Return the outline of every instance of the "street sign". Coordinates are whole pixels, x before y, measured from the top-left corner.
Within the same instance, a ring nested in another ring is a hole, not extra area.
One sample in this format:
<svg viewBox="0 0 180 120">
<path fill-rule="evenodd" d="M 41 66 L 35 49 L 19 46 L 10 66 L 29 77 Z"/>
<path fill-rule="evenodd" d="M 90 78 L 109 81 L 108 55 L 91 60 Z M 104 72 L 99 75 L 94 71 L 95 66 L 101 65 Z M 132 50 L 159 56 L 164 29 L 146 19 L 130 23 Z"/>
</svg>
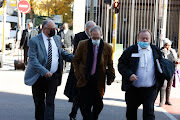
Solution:
<svg viewBox="0 0 180 120">
<path fill-rule="evenodd" d="M 24 0 L 21 0 L 18 4 L 18 8 L 20 12 L 26 14 L 30 12 L 31 8 L 31 7 L 28 1 Z"/>
</svg>

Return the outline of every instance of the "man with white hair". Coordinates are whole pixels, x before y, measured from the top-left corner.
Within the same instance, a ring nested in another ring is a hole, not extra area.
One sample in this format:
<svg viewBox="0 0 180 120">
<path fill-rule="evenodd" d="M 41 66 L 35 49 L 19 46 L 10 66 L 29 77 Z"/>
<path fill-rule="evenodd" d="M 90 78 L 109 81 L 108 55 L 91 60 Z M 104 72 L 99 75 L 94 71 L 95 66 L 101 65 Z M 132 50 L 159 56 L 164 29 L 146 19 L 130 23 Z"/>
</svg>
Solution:
<svg viewBox="0 0 180 120">
<path fill-rule="evenodd" d="M 77 112 L 79 107 L 78 102 L 78 97 L 77 90 L 76 86 L 77 80 L 74 74 L 74 69 L 72 65 L 71 66 L 70 72 L 69 74 L 66 85 L 64 92 L 65 95 L 69 98 L 69 102 L 73 102 L 73 104 L 71 112 L 69 115 L 70 116 L 70 120 L 74 120 L 73 119 L 75 120 Z M 93 21 L 88 21 L 85 25 L 85 31 L 77 33 L 76 35 L 75 33 L 74 44 L 74 50 L 73 52 L 74 54 L 80 41 L 82 41 L 90 38 L 90 31 L 89 33 L 90 28 L 94 27 L 97 24 Z"/>
<path fill-rule="evenodd" d="M 114 81 L 115 71 L 113 67 L 113 63 L 112 56 L 113 53 L 112 46 L 107 43 L 101 39 L 102 34 L 102 30 L 99 26 L 95 26 L 90 29 L 90 39 L 84 40 L 80 42 L 76 50 L 73 60 L 74 73 L 78 81 L 77 82 L 76 87 L 78 87 L 79 103 L 80 108 L 82 116 L 83 116 L 83 120 L 98 120 L 98 117 L 101 112 L 103 108 L 103 103 L 102 99 L 105 92 L 105 88 L 106 68 L 108 68 L 109 74 L 109 78 L 110 83 Z"/>
</svg>

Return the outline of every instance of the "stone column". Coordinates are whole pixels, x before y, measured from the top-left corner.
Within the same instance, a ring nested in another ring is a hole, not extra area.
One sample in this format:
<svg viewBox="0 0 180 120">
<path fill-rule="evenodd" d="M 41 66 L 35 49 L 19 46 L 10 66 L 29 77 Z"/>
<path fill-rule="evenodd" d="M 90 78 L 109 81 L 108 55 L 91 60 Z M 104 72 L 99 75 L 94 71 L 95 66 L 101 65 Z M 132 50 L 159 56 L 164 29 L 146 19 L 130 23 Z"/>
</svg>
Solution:
<svg viewBox="0 0 180 120">
<path fill-rule="evenodd" d="M 79 32 L 84 31 L 85 19 L 85 10 L 86 0 L 74 0 L 74 5 L 73 20 L 73 30 L 74 34 L 75 34 Z"/>
</svg>

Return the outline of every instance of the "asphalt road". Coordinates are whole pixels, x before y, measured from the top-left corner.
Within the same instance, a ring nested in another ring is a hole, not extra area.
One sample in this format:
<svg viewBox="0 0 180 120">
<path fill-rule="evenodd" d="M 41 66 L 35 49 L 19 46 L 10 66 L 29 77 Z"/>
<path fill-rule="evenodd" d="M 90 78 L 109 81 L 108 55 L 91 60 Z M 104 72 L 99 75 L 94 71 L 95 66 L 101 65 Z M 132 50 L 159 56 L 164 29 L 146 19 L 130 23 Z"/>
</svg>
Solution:
<svg viewBox="0 0 180 120">
<path fill-rule="evenodd" d="M 31 88 L 30 86 L 26 86 L 24 83 L 24 71 L 16 70 L 17 71 L 14 70 L 13 59 L 17 59 L 17 55 L 10 54 L 5 58 L 4 67 L 0 69 L 0 120 L 34 120 L 34 105 L 32 97 Z M 106 91 L 103 102 L 104 102 L 104 107 L 99 117 L 99 120 L 126 120 L 125 114 L 126 110 L 126 105 L 124 99 L 124 95 L 125 93 L 121 91 L 121 82 L 114 82 L 111 86 L 106 86 Z M 69 120 L 69 114 L 71 109 L 72 103 L 69 103 L 66 96 L 63 93 L 67 78 L 68 74 L 69 73 L 64 73 L 66 74 L 63 74 L 62 84 L 58 89 L 55 102 L 55 120 Z M 180 120 L 180 114 L 176 114 L 176 115 L 168 113 L 165 109 L 162 108 L 157 105 L 155 105 L 155 112 L 156 120 Z M 142 120 L 142 105 L 139 109 L 138 114 L 138 120 Z M 81 117 L 80 111 L 78 111 L 77 118 L 77 120 L 82 120 L 82 115 Z M 120 77 L 119 77 L 115 80 L 120 81 Z"/>
</svg>

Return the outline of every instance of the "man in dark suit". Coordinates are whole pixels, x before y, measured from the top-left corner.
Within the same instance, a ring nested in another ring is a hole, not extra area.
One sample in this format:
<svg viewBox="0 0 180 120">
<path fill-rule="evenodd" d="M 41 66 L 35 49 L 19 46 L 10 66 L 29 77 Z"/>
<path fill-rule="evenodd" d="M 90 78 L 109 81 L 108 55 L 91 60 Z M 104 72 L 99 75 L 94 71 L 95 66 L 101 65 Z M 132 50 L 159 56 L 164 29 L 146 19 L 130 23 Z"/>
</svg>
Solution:
<svg viewBox="0 0 180 120">
<path fill-rule="evenodd" d="M 70 62 L 72 61 L 73 57 L 73 55 L 68 53 L 64 50 L 62 49 L 60 40 L 61 41 L 59 36 L 55 35 L 56 26 L 54 22 L 51 20 L 44 20 L 42 24 L 42 31 L 40 34 L 33 38 L 29 40 L 29 45 L 28 43 L 29 49 L 28 54 L 29 58 L 29 62 L 26 70 L 25 77 L 25 84 L 31 86 L 32 86 L 32 92 L 35 105 L 35 116 L 36 120 L 54 120 L 54 101 L 57 89 L 57 85 L 58 87 L 61 83 L 62 73 L 63 64 L 63 60 Z"/>
<path fill-rule="evenodd" d="M 113 82 L 115 73 L 113 66 L 112 53 L 112 47 L 101 39 L 102 34 L 102 30 L 99 26 L 95 26 L 90 29 L 90 37 L 92 38 L 85 40 L 81 41 L 78 46 L 75 53 L 74 60 L 73 58 L 74 73 L 78 81 L 76 86 L 78 87 L 79 100 L 79 104 L 82 116 L 83 116 L 83 120 L 97 120 L 100 113 L 103 108 L 103 101 L 102 101 L 105 90 L 105 78 L 106 70 L 107 66 L 110 74 L 110 82 Z"/>
<path fill-rule="evenodd" d="M 145 29 L 140 31 L 137 36 L 138 36 L 138 44 L 133 45 L 126 49 L 123 53 L 119 59 L 118 68 L 119 71 L 122 76 L 122 91 L 126 91 L 125 96 L 126 106 L 127 104 L 126 114 L 127 120 L 137 120 L 137 110 L 140 105 L 143 104 L 143 120 L 155 120 L 154 109 L 154 103 L 158 94 L 158 92 L 163 84 L 164 80 L 164 69 L 162 73 L 160 66 L 159 68 L 158 65 L 160 65 L 161 61 L 163 61 L 162 54 L 159 48 L 154 45 L 151 44 L 151 36 L 152 36 L 150 31 Z M 172 72 L 169 78 L 171 78 L 174 70 L 172 69 Z M 168 66 L 170 69 L 174 67 Z"/>
<path fill-rule="evenodd" d="M 78 101 L 78 97 L 77 90 L 76 86 L 77 80 L 74 74 L 74 69 L 72 65 L 71 66 L 70 72 L 69 74 L 66 85 L 64 92 L 65 95 L 69 98 L 69 102 L 73 102 L 71 113 L 69 115 L 71 120 L 75 119 L 73 120 L 75 120 L 78 108 L 79 108 Z M 83 40 L 89 39 L 90 38 L 90 34 L 89 32 L 90 28 L 94 27 L 97 24 L 93 21 L 88 21 L 85 26 L 85 31 L 75 34 L 74 41 L 74 49 L 73 54 L 74 54 L 77 48 L 79 42 Z"/>
<path fill-rule="evenodd" d="M 63 25 L 64 29 L 63 31 L 63 35 L 62 39 L 63 37 L 62 42 L 65 44 L 63 44 L 65 48 L 64 48 L 69 54 L 71 52 L 74 38 L 74 34 L 69 28 L 68 23 L 64 23 Z"/>
<path fill-rule="evenodd" d="M 27 60 L 28 56 L 28 44 L 27 46 L 29 39 L 30 39 L 36 36 L 37 34 L 38 36 L 38 31 L 34 29 L 33 28 L 33 23 L 31 22 L 28 23 L 28 28 L 24 30 L 23 31 L 20 43 L 20 47 L 18 48 L 23 48 L 24 50 L 24 64 L 27 65 L 27 64 L 28 58 Z"/>
</svg>

